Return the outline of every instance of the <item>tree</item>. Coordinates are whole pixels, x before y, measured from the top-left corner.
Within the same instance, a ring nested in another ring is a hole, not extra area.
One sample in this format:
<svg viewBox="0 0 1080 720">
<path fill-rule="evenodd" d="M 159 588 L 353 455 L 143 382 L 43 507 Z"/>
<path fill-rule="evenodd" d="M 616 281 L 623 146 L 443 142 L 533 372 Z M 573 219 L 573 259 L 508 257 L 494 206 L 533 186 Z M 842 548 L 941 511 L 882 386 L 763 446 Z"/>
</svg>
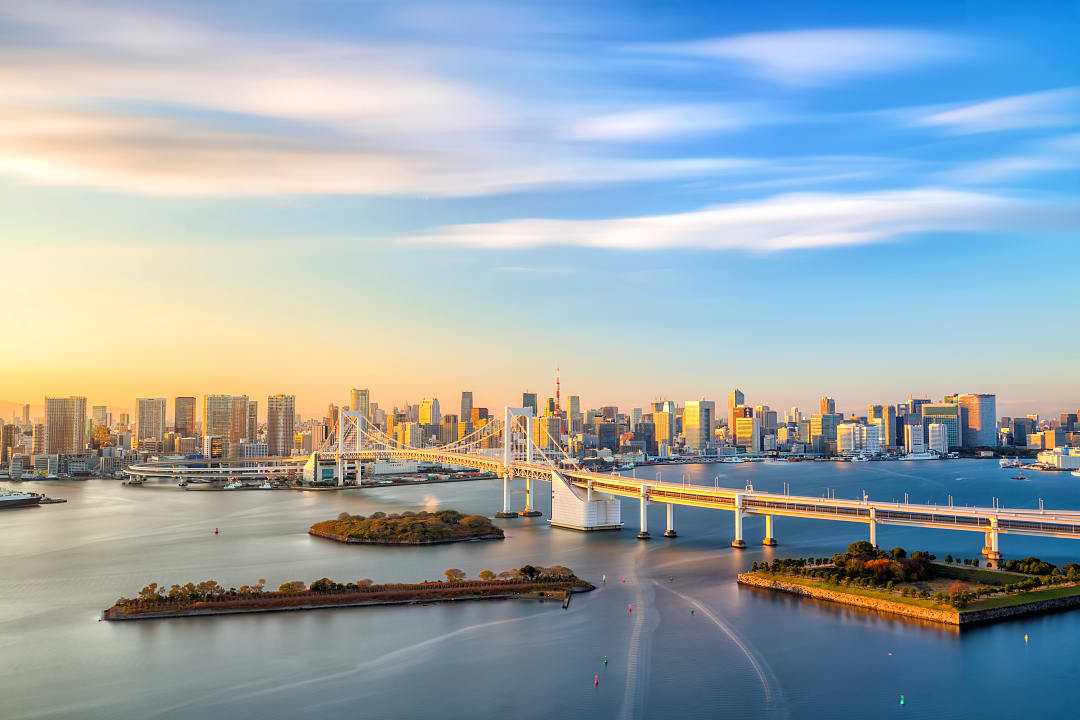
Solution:
<svg viewBox="0 0 1080 720">
<path fill-rule="evenodd" d="M 529 580 L 535 580 L 540 575 L 540 571 L 537 567 L 530 565 L 525 565 L 520 568 L 520 574 Z"/>
<path fill-rule="evenodd" d="M 449 568 L 443 572 L 448 582 L 462 582 L 466 577 L 466 573 L 460 569 L 454 568 Z"/>
<path fill-rule="evenodd" d="M 295 593 L 304 592 L 307 588 L 306 584 L 302 581 L 296 580 L 291 581 L 287 581 L 281 584 L 278 589 L 278 592 L 285 593 Z"/>
<path fill-rule="evenodd" d="M 369 587 L 373 585 L 373 580 L 366 578 L 362 578 L 356 581 L 356 585 L 360 588 L 364 588 Z"/>
<path fill-rule="evenodd" d="M 486 581 L 490 581 L 494 580 L 496 576 L 494 572 L 485 568 L 484 570 L 481 570 L 478 577 L 482 580 Z"/>
<path fill-rule="evenodd" d="M 139 598 L 144 601 L 150 601 L 160 599 L 159 588 L 158 583 L 154 582 L 144 587 L 139 593 Z"/>
</svg>

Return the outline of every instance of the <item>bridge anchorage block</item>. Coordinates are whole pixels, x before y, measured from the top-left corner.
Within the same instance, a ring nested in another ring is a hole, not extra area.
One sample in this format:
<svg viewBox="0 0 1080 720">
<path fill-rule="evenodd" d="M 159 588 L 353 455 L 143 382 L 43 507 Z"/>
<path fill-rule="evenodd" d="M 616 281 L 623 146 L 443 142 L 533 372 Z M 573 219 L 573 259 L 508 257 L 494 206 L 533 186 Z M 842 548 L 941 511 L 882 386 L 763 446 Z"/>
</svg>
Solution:
<svg viewBox="0 0 1080 720">
<path fill-rule="evenodd" d="M 647 540 L 651 539 L 650 533 L 646 531 L 642 531 L 636 534 L 637 539 L 642 540 Z"/>
<path fill-rule="evenodd" d="M 741 549 L 745 549 L 746 545 L 745 541 L 741 539 L 734 539 L 731 543 L 731 548 Z"/>
<path fill-rule="evenodd" d="M 535 510 L 524 510 L 517 513 L 518 517 L 540 517 L 543 513 L 539 511 Z"/>
<path fill-rule="evenodd" d="M 778 544 L 775 538 L 767 537 L 762 540 L 762 545 L 770 547 L 777 546 Z"/>
<path fill-rule="evenodd" d="M 516 518 L 520 515 L 516 512 L 509 512 L 499 511 L 495 513 L 495 517 L 505 519 L 512 518 Z"/>
<path fill-rule="evenodd" d="M 672 529 L 668 529 L 662 534 L 666 538 L 675 538 L 678 536 L 676 531 Z"/>
</svg>

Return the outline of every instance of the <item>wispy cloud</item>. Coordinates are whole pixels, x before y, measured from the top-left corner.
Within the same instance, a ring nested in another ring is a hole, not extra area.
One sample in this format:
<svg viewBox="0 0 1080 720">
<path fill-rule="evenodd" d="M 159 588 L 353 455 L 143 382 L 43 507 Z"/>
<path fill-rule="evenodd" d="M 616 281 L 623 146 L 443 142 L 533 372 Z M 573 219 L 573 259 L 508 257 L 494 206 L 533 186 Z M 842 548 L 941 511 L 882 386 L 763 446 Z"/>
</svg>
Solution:
<svg viewBox="0 0 1080 720">
<path fill-rule="evenodd" d="M 634 46 L 637 51 L 714 60 L 734 61 L 745 65 L 758 74 L 780 83 L 802 85 L 817 85 L 840 79 L 907 69 L 932 63 L 953 60 L 969 54 L 972 43 L 962 38 L 945 34 L 904 30 L 869 28 L 844 28 L 755 33 L 688 42 L 658 43 Z"/>
<path fill-rule="evenodd" d="M 564 245 L 627 250 L 657 250 L 681 248 L 767 252 L 867 244 L 920 232 L 999 231 L 1022 228 L 1080 229 L 1080 216 L 1077 205 L 1049 205 L 998 195 L 933 188 L 910 190 L 844 194 L 789 194 L 755 201 L 717 205 L 686 213 L 594 220 L 523 219 L 488 223 L 454 225 L 403 238 L 407 242 L 445 244 L 481 248 L 529 248 Z"/>
<path fill-rule="evenodd" d="M 704 134 L 737 130 L 748 126 L 761 117 L 760 111 L 747 105 L 739 104 L 703 104 L 653 107 L 601 114 L 583 118 L 573 123 L 567 131 L 568 137 L 578 140 L 625 141 L 653 140 L 679 138 Z"/>
<path fill-rule="evenodd" d="M 914 122 L 918 125 L 942 128 L 954 133 L 978 133 L 1033 128 L 1058 127 L 1080 124 L 1080 87 L 1065 88 L 1000 98 L 947 108 L 935 108 L 916 115 Z"/>
<path fill-rule="evenodd" d="M 941 174 L 941 178 L 953 183 L 974 184 L 989 184 L 1002 183 L 1033 175 L 1080 169 L 1080 134 L 1073 134 L 1029 144 L 1018 152 L 989 159 L 964 164 Z"/>
</svg>

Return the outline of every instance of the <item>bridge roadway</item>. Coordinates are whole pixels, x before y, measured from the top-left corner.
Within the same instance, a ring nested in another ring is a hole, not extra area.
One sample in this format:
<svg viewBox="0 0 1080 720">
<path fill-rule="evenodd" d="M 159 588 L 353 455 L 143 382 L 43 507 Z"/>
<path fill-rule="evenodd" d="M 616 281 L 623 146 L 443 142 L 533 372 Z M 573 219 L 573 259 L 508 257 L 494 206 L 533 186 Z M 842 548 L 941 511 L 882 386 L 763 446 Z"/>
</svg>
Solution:
<svg viewBox="0 0 1080 720">
<path fill-rule="evenodd" d="M 562 468 L 557 471 L 567 482 L 580 489 L 636 499 L 641 503 L 642 533 L 647 538 L 645 506 L 652 502 L 668 504 L 668 534 L 674 535 L 672 506 L 679 505 L 731 511 L 735 514 L 735 547 L 743 547 L 742 518 L 747 514 L 764 516 L 766 520 L 765 544 L 775 544 L 772 517 L 780 516 L 863 523 L 869 526 L 871 542 L 876 545 L 876 526 L 880 524 L 944 529 L 984 533 L 987 539 L 982 552 L 993 560 L 1000 558 L 997 538 L 1000 533 L 1080 539 L 1080 510 L 1038 510 L 947 506 L 787 495 L 743 489 L 689 485 L 628 477 L 579 469 Z M 508 475 L 502 456 L 446 452 L 435 449 L 360 450 L 361 459 L 387 458 L 420 460 L 472 467 L 504 476 Z M 549 464 L 514 460 L 509 475 L 528 480 L 552 481 L 553 468 Z"/>
</svg>

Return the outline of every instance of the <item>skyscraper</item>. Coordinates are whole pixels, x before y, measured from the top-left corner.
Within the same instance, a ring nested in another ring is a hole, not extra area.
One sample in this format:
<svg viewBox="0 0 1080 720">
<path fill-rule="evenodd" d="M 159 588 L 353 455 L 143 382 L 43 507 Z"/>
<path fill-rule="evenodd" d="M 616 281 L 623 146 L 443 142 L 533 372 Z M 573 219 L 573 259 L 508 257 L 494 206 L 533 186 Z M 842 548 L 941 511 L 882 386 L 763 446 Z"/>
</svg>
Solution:
<svg viewBox="0 0 1080 720">
<path fill-rule="evenodd" d="M 258 437 L 258 403 L 254 400 L 248 400 L 247 405 L 247 416 L 245 434 L 246 439 L 253 441 Z"/>
<path fill-rule="evenodd" d="M 958 403 L 963 409 L 962 416 L 964 428 L 963 433 L 963 447 L 993 447 L 997 445 L 996 395 L 992 394 L 963 394 L 958 396 Z"/>
<path fill-rule="evenodd" d="M 295 399 L 293 395 L 280 394 L 268 396 L 267 413 L 267 448 L 270 456 L 291 456 L 294 443 L 295 413 Z"/>
<path fill-rule="evenodd" d="M 45 398 L 44 454 L 64 454 L 81 452 L 87 446 L 86 397 L 73 396 L 65 398 Z"/>
<path fill-rule="evenodd" d="M 203 405 L 203 415 L 202 432 L 204 436 L 219 436 L 227 439 L 230 433 L 232 405 L 232 396 L 219 394 L 204 396 Z"/>
<path fill-rule="evenodd" d="M 239 450 L 240 441 L 247 438 L 248 422 L 248 395 L 230 396 L 230 430 L 228 435 L 230 456 L 234 456 Z"/>
<path fill-rule="evenodd" d="M 712 436 L 712 416 L 715 410 L 715 402 L 703 400 L 689 400 L 684 404 L 683 419 L 683 432 L 686 442 L 686 446 L 694 450 L 700 451 L 708 447 Z"/>
<path fill-rule="evenodd" d="M 420 424 L 427 425 L 439 425 L 441 422 L 441 414 L 439 402 L 437 398 L 424 398 L 421 402 L 419 411 L 418 420 Z"/>
<path fill-rule="evenodd" d="M 163 441 L 165 436 L 166 414 L 166 398 L 137 398 L 136 438 L 138 442 L 149 440 Z"/>
<path fill-rule="evenodd" d="M 30 424 L 30 403 L 25 403 L 22 408 L 22 422 L 25 427 Z"/>
<path fill-rule="evenodd" d="M 742 415 L 737 412 L 736 408 L 743 406 L 745 403 L 745 397 L 741 390 L 735 389 L 728 394 L 728 420 L 729 436 L 733 438 L 736 436 L 736 419 Z"/>
<path fill-rule="evenodd" d="M 522 408 L 532 408 L 534 417 L 538 415 L 538 403 L 537 394 L 532 392 L 524 392 L 522 396 Z"/>
<path fill-rule="evenodd" d="M 952 448 L 962 447 L 964 443 L 964 431 L 961 413 L 961 406 L 953 403 L 930 403 L 921 405 L 921 426 L 923 430 L 923 440 L 926 441 L 925 428 L 932 423 L 941 423 L 947 428 L 948 446 Z"/>
<path fill-rule="evenodd" d="M 109 418 L 108 408 L 104 405 L 97 406 L 93 406 L 91 416 L 95 427 L 102 426 L 107 427 L 111 424 Z"/>
<path fill-rule="evenodd" d="M 174 429 L 179 437 L 195 437 L 195 426 L 196 398 L 188 396 L 183 396 L 174 398 Z"/>
<path fill-rule="evenodd" d="M 819 405 L 819 412 L 823 415 L 827 414 L 832 415 L 836 413 L 836 404 L 834 398 L 827 396 L 822 396 Z"/>
<path fill-rule="evenodd" d="M 370 410 L 370 391 L 366 388 L 352 388 L 350 395 L 350 409 L 361 413 L 362 417 L 368 418 Z"/>
<path fill-rule="evenodd" d="M 459 421 L 464 424 L 471 424 L 472 411 L 473 405 L 473 395 L 472 391 L 463 391 L 461 394 Z"/>
</svg>

